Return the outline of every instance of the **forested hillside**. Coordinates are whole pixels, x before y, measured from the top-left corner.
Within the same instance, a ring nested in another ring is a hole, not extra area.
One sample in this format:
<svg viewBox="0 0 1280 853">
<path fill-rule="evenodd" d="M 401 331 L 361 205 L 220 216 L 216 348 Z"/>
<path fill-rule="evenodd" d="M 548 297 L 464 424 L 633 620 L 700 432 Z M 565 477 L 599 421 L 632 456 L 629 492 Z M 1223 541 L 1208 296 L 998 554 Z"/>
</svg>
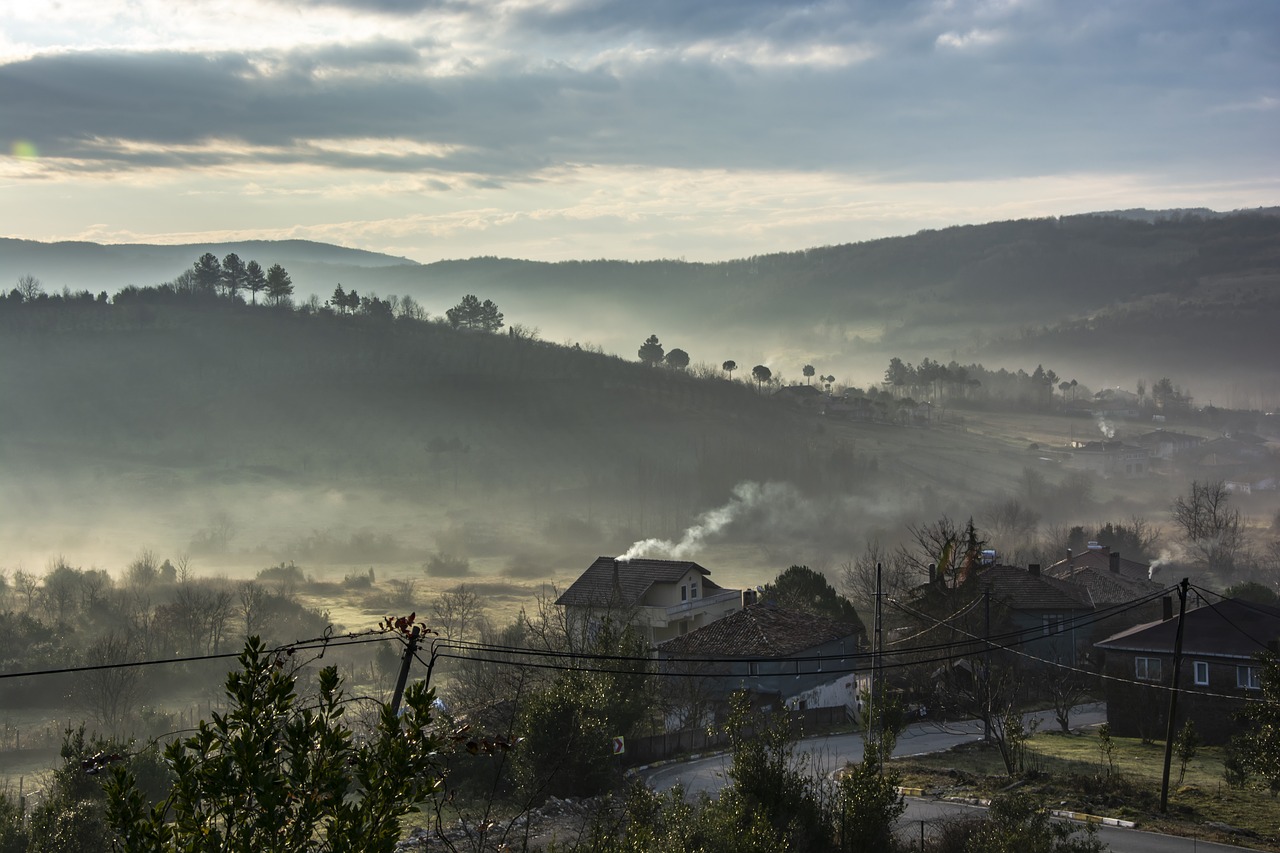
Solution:
<svg viewBox="0 0 1280 853">
<path fill-rule="evenodd" d="M 1098 388 L 1175 374 L 1202 398 L 1239 407 L 1266 407 L 1280 399 L 1280 384 L 1269 364 L 1277 354 L 1271 331 L 1280 317 L 1280 218 L 1270 211 L 1219 216 L 1079 216 L 957 227 L 894 238 L 713 263 L 592 261 L 549 263 L 483 257 L 418 265 L 383 256 L 295 242 L 211 247 L 214 252 L 254 250 L 291 268 L 301 301 L 311 294 L 325 301 L 338 283 L 363 293 L 411 295 L 437 315 L 465 293 L 484 293 L 547 340 L 589 343 L 629 358 L 637 342 L 652 332 L 689 352 L 693 362 L 717 365 L 726 358 L 770 365 L 775 373 L 794 380 L 801 365 L 814 362 L 854 385 L 876 380 L 889 357 L 911 353 L 1015 367 L 1051 360 Z M 111 258 L 127 258 L 133 284 L 155 284 L 176 277 L 200 247 L 99 247 L 74 250 L 95 263 L 67 264 L 68 247 L 0 243 L 0 271 L 40 277 L 48 289 L 112 289 L 117 276 Z M 164 258 L 144 270 L 141 257 Z"/>
</svg>

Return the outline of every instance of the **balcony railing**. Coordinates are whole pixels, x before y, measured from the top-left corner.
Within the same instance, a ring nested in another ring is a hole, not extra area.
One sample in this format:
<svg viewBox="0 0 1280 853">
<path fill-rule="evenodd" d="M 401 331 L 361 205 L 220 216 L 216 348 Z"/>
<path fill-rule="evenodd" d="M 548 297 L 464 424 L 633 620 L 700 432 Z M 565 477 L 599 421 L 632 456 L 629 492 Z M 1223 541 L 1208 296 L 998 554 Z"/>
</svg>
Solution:
<svg viewBox="0 0 1280 853">
<path fill-rule="evenodd" d="M 722 590 L 712 595 L 688 600 L 665 608 L 667 617 L 672 618 L 688 614 L 696 610 L 700 610 L 706 607 L 732 600 L 741 600 L 741 590 Z"/>
</svg>

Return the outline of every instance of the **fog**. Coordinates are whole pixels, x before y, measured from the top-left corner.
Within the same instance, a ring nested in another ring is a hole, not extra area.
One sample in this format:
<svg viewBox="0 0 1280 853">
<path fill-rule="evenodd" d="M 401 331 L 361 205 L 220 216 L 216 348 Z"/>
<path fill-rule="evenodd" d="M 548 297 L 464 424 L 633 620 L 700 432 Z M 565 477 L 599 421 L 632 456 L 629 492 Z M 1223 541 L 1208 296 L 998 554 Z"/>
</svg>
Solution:
<svg viewBox="0 0 1280 853">
<path fill-rule="evenodd" d="M 261 305 L 191 284 L 124 290 L 110 297 L 54 291 L 0 299 L 0 620 L 0 665 L 10 672 L 73 666 L 102 658 L 171 660 L 234 652 L 250 632 L 279 643 L 374 629 L 385 617 L 413 613 L 448 636 L 500 629 L 543 606 L 600 556 L 695 560 L 724 588 L 765 585 L 793 564 L 813 567 L 850 595 L 858 594 L 847 574 L 870 557 L 927 565 L 914 532 L 941 519 L 969 521 L 1007 564 L 1050 563 L 1096 539 L 1151 567 L 1157 581 L 1190 574 L 1215 589 L 1251 580 L 1274 588 L 1280 573 L 1280 424 L 1256 403 L 1276 399 L 1275 341 L 1255 334 L 1272 317 L 1261 300 L 1247 318 L 1204 301 L 1189 322 L 1238 332 L 1207 344 L 1174 318 L 1159 335 L 1142 325 L 1153 272 L 1121 308 L 1052 326 L 1032 319 L 1090 294 L 1017 297 L 1013 272 L 982 279 L 982 263 L 931 287 L 926 281 L 957 249 L 921 260 L 911 253 L 938 241 L 927 233 L 914 242 L 847 247 L 715 265 L 525 265 L 482 260 L 425 268 L 400 265 L 345 269 L 366 300 L 353 308 L 326 306 L 317 277 L 279 305 Z M 182 663 L 131 684 L 127 709 L 106 705 L 87 679 L 52 678 L 6 695 L 4 708 L 49 755 L 58 746 L 48 720 L 79 716 L 105 732 L 157 736 L 208 709 L 225 663 Z M 1173 523 L 1171 504 L 1195 482 L 1230 482 L 1229 503 L 1245 520 L 1239 541 L 1188 543 Z M 344 673 L 365 696 L 385 696 L 398 658 L 373 649 L 336 654 Z M 496 301 L 506 320 L 495 335 L 438 319 L 467 292 Z M 639 363 L 639 346 L 651 334 L 691 355 L 691 365 Z M 1136 473 L 1080 447 L 1105 441 L 1147 448 Z M 963 231 L 987 248 L 1048 230 L 1035 225 Z M 417 295 L 418 304 L 371 299 L 377 292 Z M 874 268 L 882 273 L 863 287 L 837 286 Z M 1160 428 L 1179 438 L 1177 451 L 1161 450 Z M 1142 257 L 1129 232 L 1116 239 Z"/>
</svg>

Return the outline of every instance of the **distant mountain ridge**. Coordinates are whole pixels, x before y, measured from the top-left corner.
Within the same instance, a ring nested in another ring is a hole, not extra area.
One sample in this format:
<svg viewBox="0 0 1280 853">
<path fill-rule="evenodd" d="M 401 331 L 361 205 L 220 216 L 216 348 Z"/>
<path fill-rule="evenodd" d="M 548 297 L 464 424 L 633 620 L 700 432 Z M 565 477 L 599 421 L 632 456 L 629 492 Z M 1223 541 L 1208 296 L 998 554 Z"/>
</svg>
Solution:
<svg viewBox="0 0 1280 853">
<path fill-rule="evenodd" d="M 233 252 L 246 260 L 257 259 L 264 268 L 276 263 L 309 271 L 329 266 L 344 269 L 372 268 L 401 265 L 417 266 L 417 262 L 401 257 L 307 240 L 252 240 L 164 245 L 146 244 L 102 244 L 85 241 L 44 242 L 0 237 L 0 282 L 11 282 L 28 273 L 41 279 L 48 289 L 59 290 L 63 288 L 114 291 L 128 285 L 149 286 L 172 280 L 205 252 L 212 252 L 220 259 Z"/>
</svg>

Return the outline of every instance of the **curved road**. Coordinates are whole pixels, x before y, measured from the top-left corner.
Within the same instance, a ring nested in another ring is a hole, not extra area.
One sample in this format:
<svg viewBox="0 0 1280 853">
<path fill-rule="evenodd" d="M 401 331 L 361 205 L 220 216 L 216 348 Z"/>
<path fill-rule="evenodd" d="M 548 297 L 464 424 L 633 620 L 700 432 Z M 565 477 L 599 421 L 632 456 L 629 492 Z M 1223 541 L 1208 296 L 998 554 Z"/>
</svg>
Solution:
<svg viewBox="0 0 1280 853">
<path fill-rule="evenodd" d="M 639 774 L 651 788 L 664 792 L 679 783 L 690 794 L 705 792 L 715 795 L 724 787 L 730 759 L 726 752 L 687 761 L 645 769 Z M 1237 853 L 1245 848 L 1124 828 L 1099 826 L 1099 837 L 1117 853 Z M 900 757 L 945 751 L 963 743 L 982 739 L 982 724 L 978 720 L 955 723 L 918 723 L 908 727 L 899 739 L 893 754 Z M 864 742 L 860 732 L 804 739 L 796 744 L 796 754 L 806 756 L 814 772 L 826 775 L 848 763 L 862 761 Z M 911 834 L 921 821 L 928 822 L 982 811 L 982 807 L 922 798 L 907 797 L 907 810 L 898 824 L 905 834 Z M 1105 722 L 1105 709 L 1101 704 L 1077 707 L 1071 715 L 1072 728 Z M 1056 726 L 1051 711 L 1027 714 L 1027 723 L 1037 719 L 1039 727 Z"/>
</svg>

